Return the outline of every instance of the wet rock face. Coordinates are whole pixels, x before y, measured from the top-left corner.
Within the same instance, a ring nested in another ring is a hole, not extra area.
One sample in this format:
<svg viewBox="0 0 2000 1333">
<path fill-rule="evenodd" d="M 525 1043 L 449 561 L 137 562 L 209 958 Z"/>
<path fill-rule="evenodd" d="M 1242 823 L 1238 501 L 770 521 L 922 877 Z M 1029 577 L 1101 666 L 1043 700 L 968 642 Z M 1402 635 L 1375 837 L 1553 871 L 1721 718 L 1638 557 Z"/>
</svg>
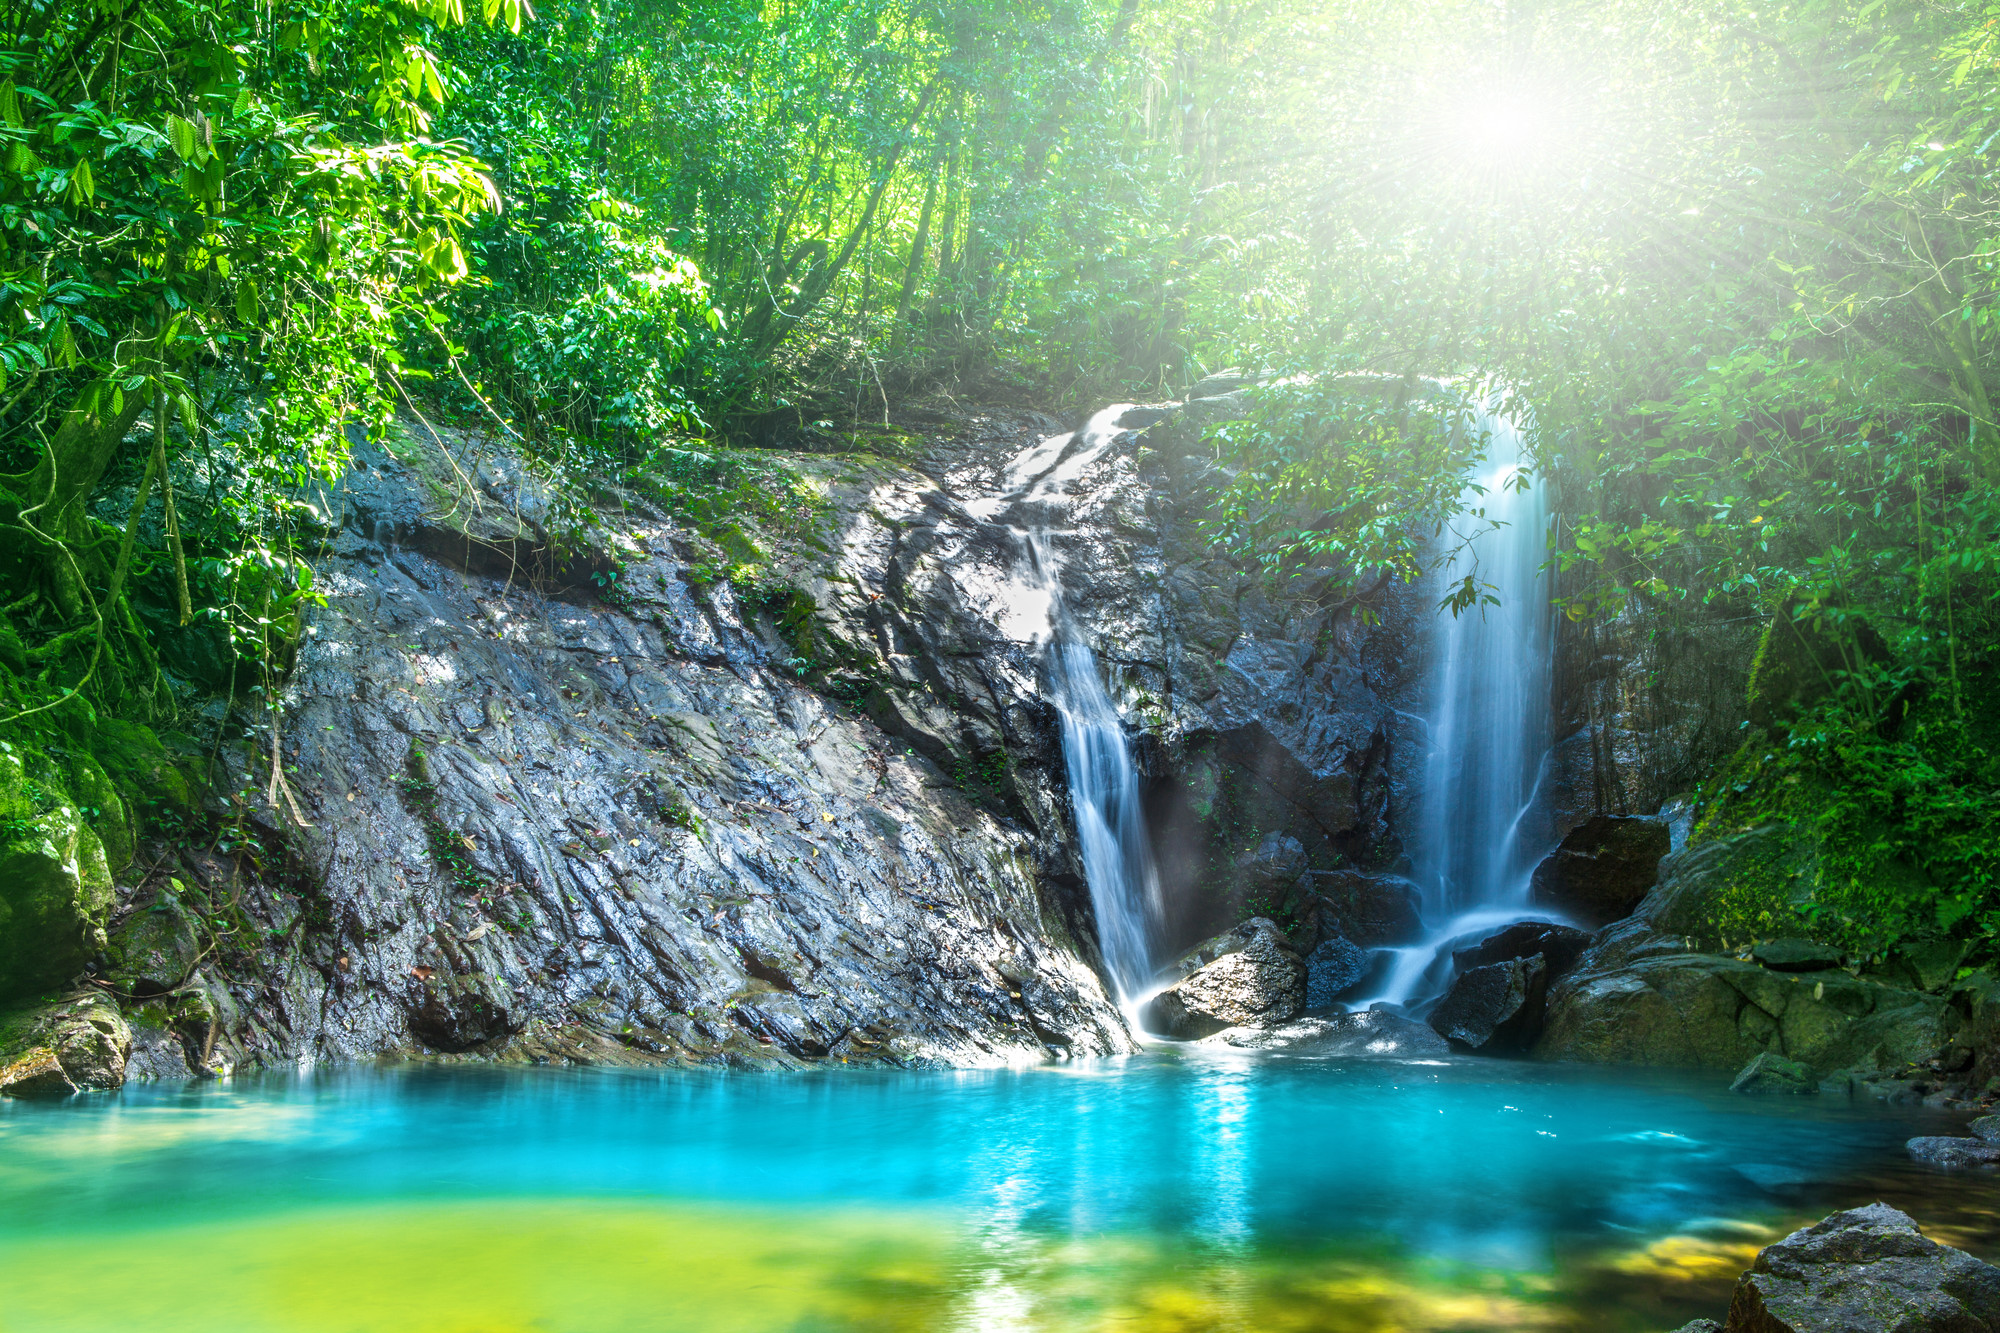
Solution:
<svg viewBox="0 0 2000 1333">
<path fill-rule="evenodd" d="M 1419 910 L 1420 891 L 1413 881 L 1398 875 L 1339 870 L 1317 875 L 1298 895 L 1300 917 L 1306 928 L 1323 937 L 1340 936 L 1366 949 L 1409 944 L 1421 937 L 1423 928 Z"/>
<path fill-rule="evenodd" d="M 1910 1216 L 1879 1203 L 1833 1215 L 1764 1249 L 1738 1283 L 1724 1327 L 1727 1333 L 1820 1333 L 1832 1330 L 1894 1330 L 1898 1333 L 1976 1333 L 2000 1328 L 2000 1270 L 1923 1236 Z"/>
<path fill-rule="evenodd" d="M 1565 835 L 1558 847 L 1533 872 L 1530 891 L 1534 904 L 1566 915 L 1580 925 L 1595 929 L 1630 915 L 1655 883 L 1659 862 L 1671 850 L 1668 826 L 1657 820 L 1596 815 L 1588 818 Z"/>
<path fill-rule="evenodd" d="M 1299 1012 L 1305 1001 L 1305 966 L 1272 921 L 1258 917 L 1189 951 L 1169 969 L 1182 978 L 1150 1000 L 1140 1016 L 1147 1030 L 1178 1038 L 1199 1038 L 1236 1026 L 1270 1027 L 1287 1021 Z"/>
<path fill-rule="evenodd" d="M 1304 959 L 1307 973 L 1305 1007 L 1311 1010 L 1323 1009 L 1333 1005 L 1341 994 L 1363 979 L 1368 969 L 1368 954 L 1358 946 L 1338 935 L 1332 935 L 1322 940 Z"/>
<path fill-rule="evenodd" d="M 1041 626 L 1018 597 L 1019 542 L 986 504 L 1011 460 L 1064 423 L 1019 412 L 962 416 L 917 466 L 864 457 L 790 456 L 830 501 L 824 522 L 780 551 L 727 523 L 706 536 L 635 495 L 615 495 L 592 548 L 564 562 L 548 537 L 553 511 L 527 471 L 488 444 L 443 436 L 473 474 L 467 486 L 419 430 L 387 451 L 359 441 L 350 478 L 322 507 L 340 532 L 317 574 L 328 599 L 303 640 L 275 739 L 261 713 L 225 752 L 216 785 L 274 855 L 239 899 L 259 941 L 223 969 L 195 959 L 152 885 L 129 902 L 111 951 L 120 981 L 148 999 L 132 1048 L 135 1074 L 399 1054 L 562 1062 L 1017 1062 L 1130 1050 L 1123 1020 L 1106 994 L 1072 830 L 1058 722 L 1042 693 Z M 1187 906 L 1168 926 L 1169 946 L 1243 918 L 1252 900 L 1300 925 L 1302 946 L 1337 930 L 1363 946 L 1416 934 L 1412 886 L 1353 872 L 1395 860 L 1394 812 L 1415 743 L 1388 701 L 1410 669 L 1391 634 L 1301 588 L 1290 600 L 1219 552 L 1199 527 L 1214 471 L 1198 427 L 1245 410 L 1240 384 L 1182 405 L 1134 410 L 1112 448 L 1076 464 L 1076 495 L 1055 542 L 1072 615 L 1093 644 L 1138 741 L 1169 899 Z M 1294 1013 L 1303 999 L 1303 966 L 1280 938 L 1189 991 L 1220 1023 Z M 764 558 L 771 576 L 749 591 L 712 578 L 718 541 L 737 559 Z M 183 869 L 196 889 L 229 884 L 233 868 L 194 856 Z M 1386 622 L 1402 613 L 1392 591 L 1376 600 Z M 269 784 L 274 738 L 285 780 Z"/>
<path fill-rule="evenodd" d="M 1587 932 L 1553 923 L 1528 921 L 1515 924 L 1496 933 L 1472 948 L 1453 951 L 1454 966 L 1461 973 L 1494 963 L 1540 955 L 1544 957 L 1551 980 L 1569 970 L 1591 942 L 1592 936 Z"/>
<path fill-rule="evenodd" d="M 330 605 L 316 615 L 289 686 L 280 740 L 288 790 L 255 811 L 268 839 L 289 846 L 298 873 L 248 887 L 244 906 L 277 946 L 227 984 L 212 984 L 218 1064 L 360 1059 L 387 1053 L 559 1062 L 992 1064 L 1124 1052 L 1132 1043 L 1100 980 L 1079 870 L 1069 854 L 1058 738 L 1035 689 L 1035 658 L 998 635 L 986 610 L 940 593 L 931 561 L 950 525 L 975 530 L 931 478 L 883 465 L 825 461 L 834 512 L 788 573 L 795 625 L 695 577 L 684 532 L 634 498 L 606 537 L 621 562 L 617 606 L 600 601 L 588 580 L 537 582 L 533 498 L 482 472 L 475 519 L 450 528 L 402 464 L 364 449 L 349 498 L 354 519 L 319 572 Z M 872 669 L 867 689 L 814 690 L 786 662 L 809 631 L 825 660 Z M 266 790 L 267 731 L 236 752 L 228 789 Z M 137 971 L 167 973 L 177 940 L 131 941 Z M 149 1041 L 146 1062 L 169 1068 L 201 1052 Z M 1030 422 L 991 447 L 996 453 L 1041 429 Z"/>
</svg>

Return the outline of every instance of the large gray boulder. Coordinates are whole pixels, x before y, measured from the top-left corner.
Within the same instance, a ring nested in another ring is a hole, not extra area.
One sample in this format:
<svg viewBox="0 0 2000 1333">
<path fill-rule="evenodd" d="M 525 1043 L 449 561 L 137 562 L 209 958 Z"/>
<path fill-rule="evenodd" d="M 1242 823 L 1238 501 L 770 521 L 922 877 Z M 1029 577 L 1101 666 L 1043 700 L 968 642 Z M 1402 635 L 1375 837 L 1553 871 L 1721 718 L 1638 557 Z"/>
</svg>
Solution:
<svg viewBox="0 0 2000 1333">
<path fill-rule="evenodd" d="M 1910 1216 L 1882 1203 L 1835 1214 L 1764 1249 L 1738 1283 L 1724 1328 L 1728 1333 L 1989 1333 L 2000 1328 L 2000 1271 L 1961 1251 L 1939 1245 L 1923 1236 Z"/>
<path fill-rule="evenodd" d="M 1168 971 L 1182 978 L 1151 999 L 1140 1014 L 1142 1026 L 1160 1035 L 1186 1039 L 1202 1037 L 1239 1025 L 1274 1026 L 1292 1018 L 1305 1004 L 1305 967 L 1276 925 L 1266 918 L 1255 918 L 1186 952 Z"/>
<path fill-rule="evenodd" d="M 1430 1015 L 1430 1024 L 1440 1035 L 1463 1047 L 1496 1053 L 1526 1050 L 1538 1033 L 1545 1001 L 1548 969 L 1544 958 L 1539 953 L 1528 958 L 1514 958 L 1469 970 L 1458 977 Z"/>
</svg>

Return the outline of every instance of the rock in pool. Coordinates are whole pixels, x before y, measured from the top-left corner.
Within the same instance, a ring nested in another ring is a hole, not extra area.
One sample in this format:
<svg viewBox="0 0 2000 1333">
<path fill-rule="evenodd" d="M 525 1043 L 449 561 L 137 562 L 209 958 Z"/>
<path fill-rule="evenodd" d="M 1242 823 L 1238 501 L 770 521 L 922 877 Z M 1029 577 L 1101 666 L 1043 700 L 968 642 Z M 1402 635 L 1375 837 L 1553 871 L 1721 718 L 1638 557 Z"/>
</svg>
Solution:
<svg viewBox="0 0 2000 1333">
<path fill-rule="evenodd" d="M 1471 1049 L 1498 1052 L 1522 1051 L 1532 1044 L 1539 1032 L 1546 999 L 1548 968 L 1540 954 L 1526 959 L 1517 958 L 1472 969 L 1460 975 L 1429 1017 L 1430 1026 L 1443 1037 Z"/>
<path fill-rule="evenodd" d="M 1411 1059 L 1440 1057 L 1450 1054 L 1449 1043 L 1426 1025 L 1382 1010 L 1326 1016 L 1308 1015 L 1272 1028 L 1234 1027 L 1203 1039 L 1202 1045 L 1281 1052 L 1289 1055 L 1331 1058 Z"/>
<path fill-rule="evenodd" d="M 2000 1271 L 1961 1251 L 1942 1246 L 1924 1237 L 1911 1217 L 1887 1205 L 1879 1203 L 1833 1215 L 1764 1249 L 1737 1285 L 1724 1329 L 1728 1333 L 1855 1333 L 1976 1333 L 2000 1328 Z"/>
<path fill-rule="evenodd" d="M 1947 1168 L 1988 1167 L 2000 1166 L 2000 1145 L 1980 1138 L 1965 1138 L 1942 1136 L 1913 1137 L 1905 1147 L 1914 1160 L 1930 1165 Z"/>
<path fill-rule="evenodd" d="M 1266 918 L 1255 918 L 1186 952 L 1168 971 L 1182 978 L 1152 998 L 1140 1011 L 1140 1023 L 1149 1032 L 1182 1039 L 1200 1038 L 1237 1025 L 1274 1026 L 1300 1012 L 1305 998 L 1305 966 L 1275 924 Z"/>
<path fill-rule="evenodd" d="M 1730 1086 L 1733 1092 L 1752 1094 L 1790 1094 L 1799 1095 L 1816 1094 L 1819 1089 L 1815 1072 L 1803 1063 L 1770 1052 L 1758 1054 L 1736 1077 Z"/>
</svg>

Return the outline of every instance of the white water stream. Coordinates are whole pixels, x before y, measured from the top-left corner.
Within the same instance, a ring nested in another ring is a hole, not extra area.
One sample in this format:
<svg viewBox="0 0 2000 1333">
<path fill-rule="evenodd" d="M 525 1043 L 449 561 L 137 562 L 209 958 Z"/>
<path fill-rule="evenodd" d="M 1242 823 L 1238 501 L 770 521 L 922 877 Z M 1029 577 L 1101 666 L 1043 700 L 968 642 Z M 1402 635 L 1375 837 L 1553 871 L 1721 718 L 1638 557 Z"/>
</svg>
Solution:
<svg viewBox="0 0 2000 1333">
<path fill-rule="evenodd" d="M 1045 644 L 1048 692 L 1060 715 L 1069 786 L 1082 859 L 1106 965 L 1121 1005 L 1131 1010 L 1148 988 L 1163 915 L 1160 884 L 1142 806 L 1139 776 L 1119 711 L 1108 693 L 1091 645 L 1083 638 L 1065 606 L 1061 540 L 1076 485 L 1122 433 L 1117 421 L 1132 405 L 1119 403 L 1095 414 L 1081 431 L 1048 437 L 1011 461 L 993 498 L 968 506 L 978 516 L 1010 523 L 1020 540 L 1024 567 L 1012 590 L 1004 628 L 1015 638 Z"/>
<path fill-rule="evenodd" d="M 1427 938 L 1395 953 L 1378 991 L 1357 1004 L 1420 1005 L 1436 996 L 1450 980 L 1450 952 L 1533 915 L 1547 920 L 1550 912 L 1529 912 L 1529 877 L 1548 847 L 1533 817 L 1554 740 L 1550 674 L 1553 625 L 1545 575 L 1547 512 L 1540 479 L 1518 486 L 1527 454 L 1518 424 L 1492 410 L 1480 410 L 1473 427 L 1488 433 L 1489 449 L 1475 479 L 1484 496 L 1468 491 L 1461 529 L 1474 535 L 1440 572 L 1440 589 L 1471 575 L 1499 601 L 1437 620 L 1427 718 L 1429 745 L 1414 843 L 1413 874 L 1422 889 Z"/>
<path fill-rule="evenodd" d="M 1526 453 L 1518 424 L 1493 411 L 1480 411 L 1473 425 L 1490 439 L 1461 528 L 1473 535 L 1440 572 L 1440 588 L 1471 574 L 1498 600 L 1437 621 L 1427 719 L 1430 742 L 1415 838 L 1414 876 L 1423 887 L 1426 939 L 1394 951 L 1375 993 L 1356 1003 L 1420 1008 L 1450 983 L 1450 951 L 1528 916 L 1528 876 L 1546 848 L 1540 835 L 1528 831 L 1552 741 L 1549 671 L 1552 623 L 1544 575 L 1546 508 L 1539 480 L 1518 484 Z M 1131 743 L 1092 650 L 1066 607 L 1062 550 L 1077 485 L 1110 448 L 1129 405 L 1120 403 L 1095 414 L 1081 431 L 1044 438 L 1011 461 L 990 498 L 967 506 L 979 518 L 1008 524 L 1020 539 L 1021 562 L 999 614 L 1010 638 L 1045 645 L 1048 694 L 1058 710 L 1081 854 L 1106 965 L 1121 1004 L 1131 1012 L 1150 990 L 1164 913 Z"/>
</svg>

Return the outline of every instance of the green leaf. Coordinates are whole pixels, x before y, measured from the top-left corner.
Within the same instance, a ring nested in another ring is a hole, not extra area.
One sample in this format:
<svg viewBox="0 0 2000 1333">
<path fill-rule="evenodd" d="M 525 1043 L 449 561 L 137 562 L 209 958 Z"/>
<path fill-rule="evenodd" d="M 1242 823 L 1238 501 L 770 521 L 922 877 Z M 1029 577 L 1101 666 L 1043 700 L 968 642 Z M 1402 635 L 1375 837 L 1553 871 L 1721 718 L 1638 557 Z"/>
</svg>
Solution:
<svg viewBox="0 0 2000 1333">
<path fill-rule="evenodd" d="M 192 162 L 196 156 L 198 135 L 195 126 L 188 120 L 176 114 L 169 113 L 166 123 L 168 141 L 174 152 L 185 162 Z"/>
</svg>

